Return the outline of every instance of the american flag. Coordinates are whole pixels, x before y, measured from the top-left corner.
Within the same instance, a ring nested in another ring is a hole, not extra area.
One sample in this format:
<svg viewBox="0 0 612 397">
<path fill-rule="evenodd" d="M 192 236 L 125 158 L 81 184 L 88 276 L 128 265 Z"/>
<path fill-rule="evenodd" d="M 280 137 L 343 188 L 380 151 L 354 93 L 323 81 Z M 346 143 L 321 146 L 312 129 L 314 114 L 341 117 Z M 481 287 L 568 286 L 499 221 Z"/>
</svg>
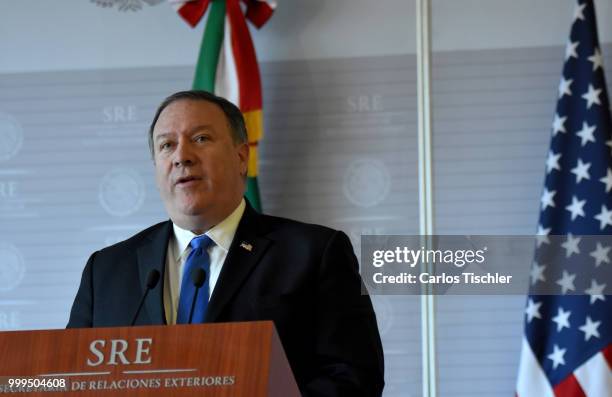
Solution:
<svg viewBox="0 0 612 397">
<path fill-rule="evenodd" d="M 575 11 L 569 40 L 566 47 L 564 68 L 558 91 L 558 100 L 552 128 L 551 143 L 546 162 L 545 185 L 541 200 L 541 209 L 535 260 L 531 272 L 531 290 L 525 311 L 525 328 L 516 393 L 519 397 L 612 396 L 612 281 L 609 277 L 611 266 L 610 253 L 612 246 L 612 126 L 601 51 L 599 45 L 593 0 L 579 0 Z M 542 288 L 555 294 L 541 295 Z"/>
</svg>

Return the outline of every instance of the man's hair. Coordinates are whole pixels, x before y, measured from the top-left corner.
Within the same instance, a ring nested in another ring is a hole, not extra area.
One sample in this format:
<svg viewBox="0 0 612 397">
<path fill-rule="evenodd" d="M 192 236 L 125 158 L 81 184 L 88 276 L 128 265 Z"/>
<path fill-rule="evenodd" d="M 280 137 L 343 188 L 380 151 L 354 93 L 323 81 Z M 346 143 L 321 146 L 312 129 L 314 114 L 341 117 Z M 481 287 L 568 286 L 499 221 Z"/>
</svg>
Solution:
<svg viewBox="0 0 612 397">
<path fill-rule="evenodd" d="M 201 90 L 191 90 L 187 91 L 180 91 L 169 96 L 159 105 L 149 129 L 148 141 L 152 157 L 154 153 L 153 134 L 154 128 L 162 111 L 168 106 L 174 102 L 181 100 L 205 101 L 215 104 L 220 107 L 226 117 L 229 127 L 233 142 L 236 144 L 247 143 L 248 139 L 244 118 L 239 108 L 229 101 L 224 98 L 215 95 L 209 92 Z"/>
</svg>

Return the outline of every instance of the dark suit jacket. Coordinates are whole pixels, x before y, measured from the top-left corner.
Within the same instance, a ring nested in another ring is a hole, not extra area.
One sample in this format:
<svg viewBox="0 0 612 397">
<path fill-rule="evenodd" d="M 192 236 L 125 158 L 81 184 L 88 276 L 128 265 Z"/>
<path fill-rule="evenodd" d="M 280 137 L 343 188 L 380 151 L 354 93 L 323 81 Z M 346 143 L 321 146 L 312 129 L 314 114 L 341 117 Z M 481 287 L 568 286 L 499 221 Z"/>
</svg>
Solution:
<svg viewBox="0 0 612 397">
<path fill-rule="evenodd" d="M 301 391 L 306 396 L 380 396 L 383 388 L 383 354 L 375 317 L 369 297 L 361 293 L 361 281 L 355 256 L 348 237 L 344 233 L 321 226 L 258 214 L 247 205 L 210 300 L 206 322 L 273 320 Z M 172 232 L 172 223 L 168 221 L 152 226 L 127 240 L 93 253 L 83 272 L 81 283 L 71 311 L 68 327 L 129 326 L 144 290 L 148 271 L 158 269 L 162 277 L 157 287 L 150 292 L 135 324 L 144 325 L 166 324 L 162 292 L 168 242 Z M 252 252 L 239 246 L 244 242 L 252 245 Z"/>
</svg>

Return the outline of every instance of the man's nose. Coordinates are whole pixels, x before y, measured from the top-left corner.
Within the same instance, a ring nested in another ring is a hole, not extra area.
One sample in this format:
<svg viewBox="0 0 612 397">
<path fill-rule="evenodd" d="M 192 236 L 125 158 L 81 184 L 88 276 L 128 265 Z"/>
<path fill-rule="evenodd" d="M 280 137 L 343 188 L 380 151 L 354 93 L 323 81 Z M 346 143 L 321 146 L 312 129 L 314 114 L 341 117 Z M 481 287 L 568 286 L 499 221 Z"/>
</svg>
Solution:
<svg viewBox="0 0 612 397">
<path fill-rule="evenodd" d="M 176 167 L 184 166 L 188 166 L 194 164 L 196 160 L 196 157 L 192 147 L 189 142 L 182 141 L 178 143 L 176 149 L 174 153 L 174 157 L 173 162 Z"/>
</svg>

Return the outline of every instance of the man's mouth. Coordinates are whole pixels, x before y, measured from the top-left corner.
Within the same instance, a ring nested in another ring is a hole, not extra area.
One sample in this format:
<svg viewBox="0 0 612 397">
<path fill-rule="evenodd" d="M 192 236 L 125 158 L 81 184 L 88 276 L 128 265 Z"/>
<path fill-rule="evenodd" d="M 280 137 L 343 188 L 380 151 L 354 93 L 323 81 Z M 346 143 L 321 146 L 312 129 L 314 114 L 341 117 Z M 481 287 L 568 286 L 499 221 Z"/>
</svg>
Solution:
<svg viewBox="0 0 612 397">
<path fill-rule="evenodd" d="M 186 177 L 181 177 L 176 180 L 175 185 L 180 186 L 187 186 L 195 183 L 201 179 L 200 177 L 192 176 L 184 176 Z"/>
</svg>

